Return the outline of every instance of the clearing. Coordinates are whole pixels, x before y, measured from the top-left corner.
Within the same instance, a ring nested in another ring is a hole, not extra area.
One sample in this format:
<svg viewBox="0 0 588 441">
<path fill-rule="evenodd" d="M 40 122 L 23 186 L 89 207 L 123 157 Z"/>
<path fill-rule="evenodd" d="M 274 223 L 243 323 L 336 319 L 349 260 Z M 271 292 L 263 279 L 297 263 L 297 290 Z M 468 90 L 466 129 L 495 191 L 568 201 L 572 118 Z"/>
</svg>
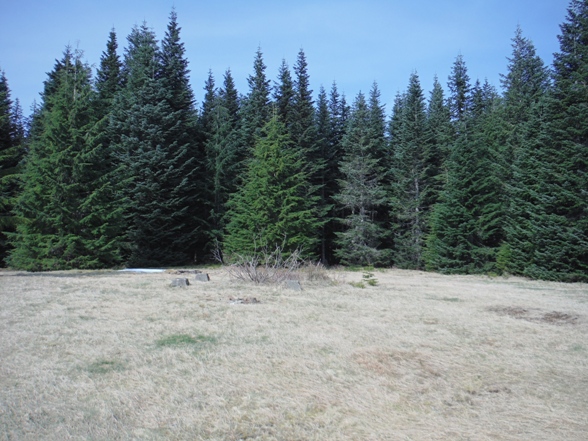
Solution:
<svg viewBox="0 0 588 441">
<path fill-rule="evenodd" d="M 230 279 L 222 269 L 207 269 L 211 282 L 192 282 L 187 288 L 169 287 L 176 275 L 124 273 L 105 271 L 32 274 L 0 271 L 0 440 L 178 440 L 568 440 L 586 440 L 588 425 L 588 284 L 569 284 L 472 276 L 450 276 L 403 270 L 374 271 L 378 284 L 361 289 L 348 284 L 361 281 L 362 272 L 328 271 L 333 281 L 302 282 L 303 291 L 244 283 Z"/>
</svg>

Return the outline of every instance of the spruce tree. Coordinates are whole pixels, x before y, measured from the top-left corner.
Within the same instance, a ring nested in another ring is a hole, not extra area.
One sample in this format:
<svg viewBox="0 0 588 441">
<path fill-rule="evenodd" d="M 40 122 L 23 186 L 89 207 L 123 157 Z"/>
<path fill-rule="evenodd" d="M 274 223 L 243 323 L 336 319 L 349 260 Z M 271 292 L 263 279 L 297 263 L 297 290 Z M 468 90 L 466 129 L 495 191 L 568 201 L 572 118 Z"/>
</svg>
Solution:
<svg viewBox="0 0 588 441">
<path fill-rule="evenodd" d="M 198 116 L 199 128 L 199 133 L 202 143 L 206 144 L 207 139 L 211 132 L 211 128 L 212 110 L 216 104 L 217 93 L 218 91 L 215 82 L 213 72 L 209 70 L 204 89 L 205 93 L 200 112 Z"/>
<path fill-rule="evenodd" d="M 425 166 L 423 178 L 424 185 L 423 196 L 423 202 L 426 212 L 430 213 L 431 209 L 439 202 L 439 197 L 447 180 L 447 171 L 446 162 L 449 155 L 453 134 L 452 128 L 450 122 L 450 117 L 449 110 L 445 102 L 443 89 L 436 76 L 435 78 L 427 109 L 425 133 L 426 142 L 425 143 L 424 160 Z"/>
<path fill-rule="evenodd" d="M 301 49 L 298 54 L 297 61 L 294 67 L 295 78 L 294 81 L 294 93 L 292 101 L 293 107 L 292 123 L 290 129 L 293 141 L 305 154 L 309 163 L 314 181 L 319 182 L 324 164 L 322 159 L 317 151 L 316 142 L 315 112 L 308 70 L 308 66 L 304 51 Z"/>
<path fill-rule="evenodd" d="M 386 198 L 384 189 L 380 183 L 382 176 L 382 171 L 372 153 L 377 145 L 377 139 L 372 139 L 369 127 L 370 117 L 369 108 L 364 96 L 361 92 L 356 99 L 348 123 L 347 129 L 342 141 L 344 155 L 339 168 L 342 177 L 339 181 L 339 192 L 333 197 L 344 217 L 340 219 L 345 231 L 337 232 L 337 244 L 339 248 L 334 252 L 343 264 L 372 265 L 380 262 L 383 252 L 378 248 L 385 233 L 384 229 L 375 221 L 376 211 L 384 202 Z"/>
<path fill-rule="evenodd" d="M 424 180 L 426 165 L 425 161 L 426 137 L 426 110 L 424 97 L 417 74 L 413 73 L 410 78 L 409 85 L 397 117 L 397 123 L 392 126 L 393 132 L 391 136 L 393 143 L 391 149 L 393 153 L 391 176 L 392 215 L 394 227 L 394 263 L 400 267 L 420 269 L 424 267 L 423 260 L 424 241 L 427 230 L 424 197 L 427 191 Z"/>
<path fill-rule="evenodd" d="M 37 135 L 33 138 L 23 174 L 23 189 L 16 202 L 15 212 L 23 221 L 9 238 L 14 247 L 8 260 L 12 266 L 32 270 L 42 270 L 80 268 L 95 268 L 114 265 L 120 262 L 117 223 L 111 220 L 117 216 L 118 210 L 104 207 L 104 182 L 100 180 L 102 155 L 93 138 L 91 130 L 95 123 L 92 103 L 91 70 L 81 59 L 81 54 L 68 48 L 54 70 L 49 75 L 50 88 L 45 89 L 43 106 L 38 120 Z"/>
<path fill-rule="evenodd" d="M 535 149 L 542 134 L 537 125 L 542 126 L 540 114 L 545 113 L 545 107 L 543 103 L 549 88 L 548 72 L 542 60 L 536 53 L 533 43 L 523 36 L 521 28 L 517 27 L 512 43 L 512 55 L 508 60 L 508 73 L 502 76 L 502 85 L 504 89 L 504 110 L 503 114 L 505 134 L 505 140 L 502 157 L 505 168 L 504 181 L 507 186 L 508 207 L 505 223 L 506 239 L 501 249 L 499 259 L 499 269 L 513 274 L 525 274 L 526 268 L 532 264 L 534 252 L 537 241 L 537 211 L 541 205 L 537 192 L 537 170 L 543 168 L 537 161 Z"/>
<path fill-rule="evenodd" d="M 548 279 L 572 281 L 588 279 L 588 182 L 588 86 L 585 81 L 588 70 L 588 2 L 584 0 L 571 0 L 566 20 L 560 27 L 561 33 L 558 37 L 561 49 L 554 54 L 553 73 L 553 90 L 548 99 L 549 121 L 545 127 L 547 136 L 541 139 L 538 147 L 540 167 L 537 171 L 540 177 L 539 188 L 541 211 L 539 219 L 537 241 L 532 264 L 524 271 L 530 276 Z"/>
<path fill-rule="evenodd" d="M 172 248 L 193 261 L 203 252 L 206 245 L 206 237 L 202 233 L 207 227 L 206 216 L 201 207 L 205 205 L 206 198 L 204 177 L 206 168 L 204 151 L 198 143 L 198 122 L 194 94 L 190 85 L 190 72 L 185 48 L 180 36 L 181 28 L 178 23 L 176 11 L 172 10 L 166 32 L 161 44 L 161 81 L 166 94 L 165 99 L 174 116 L 173 126 L 170 130 L 168 153 L 175 170 L 170 172 L 167 191 L 177 200 L 173 217 L 178 226 L 177 240 Z"/>
<path fill-rule="evenodd" d="M 504 237 L 504 186 L 502 180 L 502 167 L 500 155 L 500 147 L 503 143 L 500 104 L 497 94 L 487 82 L 482 86 L 478 81 L 467 98 L 469 112 L 456 121 L 458 134 L 447 161 L 447 182 L 440 196 L 440 202 L 434 207 L 431 219 L 431 231 L 427 239 L 427 248 L 425 256 L 427 268 L 449 273 L 473 273 L 496 272 L 498 251 Z"/>
<path fill-rule="evenodd" d="M 0 264 L 3 264 L 10 246 L 7 241 L 6 232 L 14 232 L 16 227 L 16 218 L 12 212 L 14 200 L 18 193 L 19 189 L 18 177 L 21 170 L 21 163 L 24 157 L 25 148 L 24 144 L 25 138 L 23 116 L 17 99 L 14 103 L 11 99 L 8 82 L 3 71 L 0 71 Z"/>
<path fill-rule="evenodd" d="M 308 174 L 304 170 L 303 156 L 300 151 L 292 147 L 292 142 L 282 122 L 275 115 L 266 125 L 257 138 L 251 159 L 248 163 L 243 183 L 238 192 L 232 195 L 228 205 L 229 209 L 227 231 L 224 244 L 224 250 L 227 255 L 242 254 L 247 255 L 265 249 L 272 251 L 278 245 L 287 254 L 299 248 L 307 256 L 312 256 L 316 245 L 315 232 L 320 226 L 315 207 L 316 198 L 309 194 Z"/>
<path fill-rule="evenodd" d="M 339 93 L 335 82 L 333 83 L 328 96 L 322 87 L 318 96 L 316 112 L 317 144 L 324 162 L 324 171 L 321 175 L 319 207 L 323 207 L 324 213 L 321 217 L 324 221 L 320 236 L 320 253 L 321 261 L 326 264 L 335 262 L 336 232 L 342 230 L 340 223 L 337 219 L 337 205 L 332 198 L 339 192 L 339 182 L 340 176 L 339 165 L 342 155 L 342 142 L 348 115 L 348 109 L 344 98 Z"/>
<path fill-rule="evenodd" d="M 122 63 L 117 53 L 118 46 L 116 33 L 113 28 L 109 35 L 106 50 L 102 54 L 99 67 L 97 71 L 95 82 L 95 86 L 97 93 L 95 107 L 98 120 L 109 114 L 115 96 L 121 88 L 123 79 L 122 72 Z"/>
<path fill-rule="evenodd" d="M 285 125 L 287 129 L 291 128 L 294 119 L 293 110 L 294 88 L 294 84 L 288 65 L 283 59 L 279 69 L 278 77 L 278 81 L 275 85 L 273 98 L 276 112 L 279 117 L 281 122 Z"/>
<path fill-rule="evenodd" d="M 243 159 L 239 154 L 239 106 L 238 97 L 230 71 L 226 71 L 223 88 L 220 89 L 210 110 L 210 132 L 207 138 L 206 148 L 207 168 L 207 175 L 210 179 L 209 186 L 210 203 L 209 234 L 211 245 L 215 247 L 222 243 L 226 226 L 226 205 L 231 194 L 236 192 L 243 167 Z"/>
<path fill-rule="evenodd" d="M 337 184 L 335 176 L 337 172 L 338 158 L 336 147 L 332 142 L 333 119 L 329 109 L 329 103 L 325 89 L 321 86 L 318 96 L 316 113 L 317 147 L 320 156 L 324 162 L 324 171 L 320 174 L 321 180 L 319 183 L 319 195 L 318 206 L 324 222 L 319 235 L 320 247 L 320 260 L 325 264 L 332 260 L 333 256 L 333 242 L 335 237 L 333 233 L 334 211 L 334 205 L 332 202 L 332 198 L 336 192 Z"/>
<path fill-rule="evenodd" d="M 191 100 L 188 92 L 181 90 L 187 83 L 185 65 L 181 60 L 171 63 L 172 58 L 182 58 L 182 51 L 170 50 L 178 44 L 174 32 L 174 20 L 172 16 L 163 53 L 159 50 L 155 36 L 146 24 L 134 28 L 128 38 L 128 45 L 125 55 L 125 86 L 115 99 L 111 121 L 111 129 L 117 136 L 115 146 L 123 170 L 126 223 L 128 247 L 127 256 L 129 265 L 155 265 L 180 264 L 192 261 L 196 249 L 199 220 L 194 218 L 192 209 L 197 200 L 198 194 L 195 187 L 197 169 L 190 139 L 192 120 Z M 168 66 L 178 67 L 165 69 L 162 60 L 168 58 Z"/>
<path fill-rule="evenodd" d="M 466 64 L 462 55 L 460 53 L 457 57 L 452 67 L 451 73 L 449 77 L 448 86 L 450 93 L 449 100 L 448 100 L 451 118 L 455 122 L 463 122 L 467 115 L 470 107 L 470 100 L 471 86 Z"/>
<path fill-rule="evenodd" d="M 254 73 L 248 77 L 249 93 L 245 98 L 242 107 L 241 141 L 242 145 L 241 149 L 246 151 L 252 149 L 255 143 L 256 136 L 260 134 L 261 130 L 270 119 L 271 115 L 270 96 L 270 83 L 265 74 L 266 66 L 263 60 L 263 55 L 259 47 L 254 60 Z"/>
</svg>

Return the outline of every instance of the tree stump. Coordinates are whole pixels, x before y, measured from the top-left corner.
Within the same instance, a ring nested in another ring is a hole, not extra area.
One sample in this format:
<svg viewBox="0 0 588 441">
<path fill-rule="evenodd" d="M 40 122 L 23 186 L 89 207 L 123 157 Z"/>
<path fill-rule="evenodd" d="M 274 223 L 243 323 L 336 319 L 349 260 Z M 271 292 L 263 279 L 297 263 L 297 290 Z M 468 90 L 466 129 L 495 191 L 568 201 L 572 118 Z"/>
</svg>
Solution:
<svg viewBox="0 0 588 441">
<path fill-rule="evenodd" d="M 186 278 L 177 278 L 172 280 L 171 285 L 173 287 L 178 287 L 176 286 L 182 287 L 186 287 L 190 284 L 188 279 Z"/>
<path fill-rule="evenodd" d="M 210 281 L 209 275 L 206 273 L 197 273 L 195 276 L 195 280 L 198 281 L 202 282 L 206 282 Z"/>
</svg>

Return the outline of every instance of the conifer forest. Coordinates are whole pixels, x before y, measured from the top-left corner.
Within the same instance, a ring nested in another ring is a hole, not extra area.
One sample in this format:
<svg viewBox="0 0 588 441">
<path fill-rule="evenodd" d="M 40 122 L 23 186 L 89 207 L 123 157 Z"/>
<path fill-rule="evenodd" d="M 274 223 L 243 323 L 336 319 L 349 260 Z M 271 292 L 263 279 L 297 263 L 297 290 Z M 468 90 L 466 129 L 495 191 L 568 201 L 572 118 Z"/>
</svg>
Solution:
<svg viewBox="0 0 588 441">
<path fill-rule="evenodd" d="M 79 51 L 67 46 L 47 75 L 39 102 L 26 117 L 17 99 L 10 96 L 9 78 L 0 72 L 0 258 L 6 267 L 32 271 L 128 267 L 181 266 L 244 255 L 278 247 L 287 254 L 297 250 L 307 259 L 330 265 L 370 265 L 461 274 L 509 274 L 555 281 L 588 281 L 588 0 L 571 0 L 565 20 L 560 26 L 559 47 L 551 66 L 544 63 L 522 29 L 513 30 L 512 47 L 499 86 L 471 79 L 462 54 L 447 63 L 452 66 L 449 78 L 435 78 L 433 90 L 423 91 L 417 72 L 412 74 L 387 115 L 376 82 L 368 92 L 346 97 L 335 84 L 311 90 L 311 70 L 301 49 L 291 67 L 286 59 L 269 75 L 261 48 L 252 48 L 252 67 L 247 90 L 237 91 L 231 70 L 202 79 L 206 94 L 200 104 L 195 102 L 180 24 L 173 10 L 161 41 L 147 24 L 133 27 L 122 46 L 115 30 L 105 32 L 105 48 L 94 70 Z"/>
</svg>

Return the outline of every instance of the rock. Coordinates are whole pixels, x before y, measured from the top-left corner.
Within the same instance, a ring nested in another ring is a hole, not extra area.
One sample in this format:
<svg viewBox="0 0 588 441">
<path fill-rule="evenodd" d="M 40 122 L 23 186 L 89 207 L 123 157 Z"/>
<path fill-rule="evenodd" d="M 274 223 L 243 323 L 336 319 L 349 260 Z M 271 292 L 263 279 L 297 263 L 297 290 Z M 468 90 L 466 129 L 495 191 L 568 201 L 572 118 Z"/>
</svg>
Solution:
<svg viewBox="0 0 588 441">
<path fill-rule="evenodd" d="M 195 280 L 197 281 L 206 282 L 210 281 L 209 275 L 206 273 L 197 273 L 195 276 Z"/>
<path fill-rule="evenodd" d="M 297 291 L 302 291 L 302 288 L 299 281 L 297 280 L 286 280 L 286 287 L 287 289 L 291 289 Z"/>
<path fill-rule="evenodd" d="M 179 286 L 180 287 L 185 287 L 189 285 L 190 284 L 188 279 L 186 278 L 175 278 L 177 279 L 173 279 L 171 285 L 173 287 Z"/>
</svg>

